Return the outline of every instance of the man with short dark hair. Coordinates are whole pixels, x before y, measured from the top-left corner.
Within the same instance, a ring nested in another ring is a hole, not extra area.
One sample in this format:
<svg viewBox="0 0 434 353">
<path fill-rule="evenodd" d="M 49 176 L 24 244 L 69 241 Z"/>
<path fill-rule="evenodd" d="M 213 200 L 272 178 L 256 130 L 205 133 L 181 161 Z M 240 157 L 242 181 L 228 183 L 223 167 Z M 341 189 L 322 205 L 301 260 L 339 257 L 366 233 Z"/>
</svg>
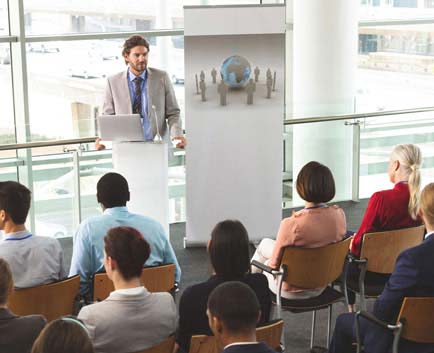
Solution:
<svg viewBox="0 0 434 353">
<path fill-rule="evenodd" d="M 0 242 L 0 257 L 3 257 L 10 265 L 16 287 L 23 288 L 36 286 L 53 282 L 66 277 L 66 273 L 63 262 L 63 251 L 57 239 L 40 236 L 35 236 L 28 231 L 25 226 L 25 222 L 30 208 L 31 200 L 31 193 L 29 189 L 20 183 L 13 181 L 7 181 L 5 182 L 0 182 L 0 228 L 4 233 L 3 239 Z"/>
<path fill-rule="evenodd" d="M 15 353 L 30 353 L 33 343 L 47 322 L 42 315 L 18 316 L 12 313 L 7 307 L 8 299 L 14 288 L 14 285 L 12 275 L 9 264 L 2 258 L 0 258 L 0 352 Z"/>
<path fill-rule="evenodd" d="M 178 140 L 177 147 L 185 147 L 185 139 L 182 134 L 180 115 L 180 110 L 177 103 L 175 93 L 168 74 L 164 71 L 148 67 L 149 44 L 142 36 L 134 35 L 124 42 L 122 54 L 128 69 L 109 77 L 107 81 L 103 110 L 103 115 L 124 114 L 141 114 L 144 136 L 145 140 L 152 140 L 158 131 L 163 137 L 169 124 L 170 134 L 173 140 Z M 97 149 L 102 149 L 106 146 L 99 144 L 99 138 L 96 142 Z"/>
<path fill-rule="evenodd" d="M 210 327 L 216 337 L 219 348 L 223 349 L 223 353 L 276 353 L 272 349 L 265 344 L 256 341 L 256 324 L 260 316 L 260 306 L 257 297 L 251 288 L 242 282 L 231 281 L 221 284 L 213 290 L 209 296 L 207 314 Z"/>
<path fill-rule="evenodd" d="M 176 307 L 172 296 L 168 293 L 150 293 L 141 283 L 141 275 L 144 265 L 150 254 L 150 246 L 143 237 L 136 229 L 129 227 L 117 227 L 110 230 L 104 240 L 104 266 L 108 276 L 113 282 L 115 290 L 102 302 L 83 307 L 78 316 L 88 327 L 96 353 L 138 352 L 161 343 L 174 332 L 176 324 Z"/>
<path fill-rule="evenodd" d="M 118 173 L 107 173 L 97 182 L 97 199 L 103 209 L 103 214 L 98 216 L 88 218 L 81 223 L 74 237 L 73 251 L 70 272 L 70 276 L 80 274 L 80 293 L 86 295 L 90 293 L 93 275 L 103 268 L 104 250 L 103 238 L 111 228 L 122 226 L 129 226 L 138 230 L 150 245 L 151 253 L 145 264 L 149 267 L 169 263 L 176 264 L 175 281 L 179 283 L 181 275 L 181 270 L 170 242 L 161 224 L 151 218 L 129 212 L 126 205 L 130 198 L 129 187 L 126 179 Z"/>
</svg>

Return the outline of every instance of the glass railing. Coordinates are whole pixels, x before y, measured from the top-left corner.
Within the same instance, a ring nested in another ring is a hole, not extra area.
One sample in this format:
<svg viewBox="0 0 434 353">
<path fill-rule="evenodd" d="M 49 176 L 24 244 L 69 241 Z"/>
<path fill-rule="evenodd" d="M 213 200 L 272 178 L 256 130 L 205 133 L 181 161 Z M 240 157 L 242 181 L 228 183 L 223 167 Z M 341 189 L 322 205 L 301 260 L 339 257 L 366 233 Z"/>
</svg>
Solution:
<svg viewBox="0 0 434 353">
<path fill-rule="evenodd" d="M 301 152 L 304 146 L 295 146 L 293 142 L 294 129 L 300 125 L 308 126 L 314 134 L 330 124 L 335 128 L 345 124 L 346 130 L 343 135 L 336 133 L 336 140 L 351 139 L 352 143 L 346 154 L 350 161 L 350 169 L 346 171 L 349 176 L 344 182 L 352 184 L 345 188 L 350 192 L 344 193 L 341 189 L 345 186 L 340 183 L 336 185 L 337 195 L 345 194 L 345 197 L 337 197 L 334 201 L 355 200 L 370 197 L 373 192 L 391 187 L 387 172 L 390 154 L 394 146 L 398 144 L 411 143 L 417 144 L 421 148 L 423 159 L 423 165 L 421 170 L 423 186 L 434 180 L 434 107 L 425 108 L 336 116 L 325 116 L 306 119 L 289 119 L 285 121 L 285 155 L 283 187 L 283 199 L 285 207 L 292 207 L 301 205 L 300 201 L 293 197 L 295 188 L 293 182 L 296 178 L 292 169 L 292 154 Z M 327 149 L 329 145 L 325 144 L 323 148 Z M 341 161 L 342 168 L 345 161 Z"/>
<path fill-rule="evenodd" d="M 33 221 L 31 226 L 39 234 L 57 237 L 71 236 L 82 219 L 102 213 L 96 199 L 96 184 L 100 177 L 113 169 L 111 148 L 101 151 L 94 150 L 94 136 L 80 139 L 53 141 L 43 141 L 20 144 L 0 144 L 0 181 L 17 180 L 27 185 L 32 185 L 33 205 L 29 218 Z M 294 146 L 293 139 L 294 128 L 298 126 L 309 126 L 313 129 L 321 129 L 327 124 L 343 124 L 345 133 L 352 139 L 352 148 L 347 152 L 351 161 L 351 169 L 348 173 L 351 192 L 342 197 L 337 197 L 334 201 L 351 200 L 356 201 L 360 198 L 367 198 L 375 191 L 392 187 L 386 174 L 390 153 L 394 145 L 401 143 L 415 143 L 421 148 L 424 161 L 422 172 L 422 183 L 426 184 L 434 179 L 434 107 L 407 110 L 362 114 L 294 119 L 285 120 L 284 147 L 284 167 L 282 181 L 282 207 L 295 207 L 302 204 L 294 196 L 294 177 L 292 156 L 300 151 L 304 146 Z M 172 149 L 173 155 L 169 160 L 169 211 L 170 223 L 185 221 L 185 150 Z M 344 185 L 337 183 L 337 195 Z"/>
<path fill-rule="evenodd" d="M 100 151 L 93 150 L 93 137 L 73 140 L 35 142 L 27 144 L 0 145 L 0 181 L 17 180 L 27 185 L 31 184 L 33 203 L 29 219 L 29 227 L 34 227 L 37 234 L 58 237 L 72 236 L 79 223 L 84 219 L 102 213 L 101 209 L 96 199 L 96 184 L 102 175 L 113 170 L 111 149 Z M 184 150 L 173 150 L 173 155 L 169 163 L 169 193 L 170 223 L 185 220 L 185 193 Z M 30 175 L 23 169 L 30 165 Z M 29 150 L 32 154 L 28 161 Z M 29 145 L 35 148 L 24 148 Z"/>
</svg>

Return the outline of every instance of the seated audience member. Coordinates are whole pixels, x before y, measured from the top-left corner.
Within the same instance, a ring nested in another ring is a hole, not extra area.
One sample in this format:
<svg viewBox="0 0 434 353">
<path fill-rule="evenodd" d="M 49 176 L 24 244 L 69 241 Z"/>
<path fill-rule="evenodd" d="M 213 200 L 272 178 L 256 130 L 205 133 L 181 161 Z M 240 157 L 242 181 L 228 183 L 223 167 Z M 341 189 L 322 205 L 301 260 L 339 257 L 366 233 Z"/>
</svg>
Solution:
<svg viewBox="0 0 434 353">
<path fill-rule="evenodd" d="M 422 156 L 420 150 L 416 145 L 410 144 L 403 144 L 395 146 L 391 154 L 388 169 L 388 173 L 390 181 L 395 184 L 393 189 L 379 191 L 373 194 L 369 201 L 361 224 L 351 244 L 351 252 L 355 255 L 359 256 L 362 239 L 365 233 L 397 229 L 411 227 L 420 225 L 421 221 L 417 214 L 420 189 L 420 169 L 422 161 Z"/>
<path fill-rule="evenodd" d="M 131 199 L 128 184 L 124 177 L 116 173 L 107 173 L 97 182 L 97 200 L 102 205 L 103 211 L 102 215 L 88 218 L 81 223 L 73 239 L 73 252 L 70 270 L 70 275 L 80 274 L 80 294 L 85 295 L 89 294 L 91 288 L 93 275 L 103 268 L 103 238 L 111 228 L 122 226 L 133 227 L 139 231 L 150 245 L 151 249 L 150 255 L 146 262 L 146 266 L 154 266 L 163 264 L 172 263 L 176 265 L 175 280 L 178 284 L 181 276 L 181 270 L 172 247 L 161 224 L 151 218 L 129 212 L 125 204 Z"/>
<path fill-rule="evenodd" d="M 113 282 L 115 289 L 108 298 L 101 302 L 83 307 L 78 316 L 88 328 L 96 352 L 107 353 L 123 353 L 140 351 L 156 345 L 162 342 L 175 332 L 176 324 L 176 307 L 172 296 L 168 293 L 150 293 L 141 283 L 141 274 L 145 263 L 150 255 L 150 246 L 140 233 L 136 229 L 129 227 L 117 227 L 110 230 L 104 240 L 104 266 L 108 276 Z"/>
<path fill-rule="evenodd" d="M 191 336 L 198 334 L 212 335 L 208 322 L 206 314 L 206 309 L 208 297 L 212 290 L 223 282 L 237 280 L 245 283 L 252 288 L 258 298 L 261 308 L 261 316 L 259 322 L 264 323 L 268 321 L 270 312 L 271 302 L 267 281 L 263 274 L 250 274 L 249 251 L 249 241 L 247 232 L 245 228 L 239 221 L 233 220 L 226 220 L 217 224 L 214 228 L 211 234 L 211 238 L 208 244 L 208 250 L 214 274 L 206 281 L 189 287 L 185 290 L 180 300 L 179 307 L 179 320 L 176 341 L 183 351 L 188 352 L 190 343 Z"/>
<path fill-rule="evenodd" d="M 207 314 L 210 327 L 216 338 L 219 349 L 224 353 L 271 353 L 276 352 L 265 344 L 256 341 L 256 324 L 260 317 L 260 308 L 259 303 L 255 294 L 250 287 L 241 282 L 232 281 L 221 284 L 213 290 L 209 296 L 207 307 Z"/>
<path fill-rule="evenodd" d="M 0 242 L 0 257 L 3 257 L 9 264 L 13 275 L 15 286 L 19 288 L 31 287 L 39 285 L 53 282 L 66 277 L 66 272 L 63 262 L 63 252 L 59 242 L 53 238 L 32 235 L 25 227 L 25 223 L 30 206 L 31 200 L 31 192 L 25 186 L 13 181 L 0 182 L 0 228 L 4 233 L 3 239 Z"/>
<path fill-rule="evenodd" d="M 64 317 L 51 322 L 43 329 L 33 346 L 31 353 L 94 353 L 94 349 L 91 342 L 87 328 L 81 321 L 73 317 Z"/>
<path fill-rule="evenodd" d="M 0 352 L 9 353 L 30 353 L 33 343 L 38 336 L 40 332 L 44 327 L 46 323 L 44 317 L 40 315 L 18 316 L 13 314 L 7 307 L 8 298 L 14 288 L 12 273 L 8 264 L 4 259 L 0 258 Z"/>
<path fill-rule="evenodd" d="M 422 244 L 406 250 L 401 253 L 396 262 L 394 270 L 382 293 L 375 302 L 373 313 L 377 318 L 395 325 L 404 297 L 434 297 L 434 182 L 425 187 L 421 194 L 420 205 L 420 214 L 428 231 Z M 333 337 L 329 352 L 334 353 L 344 353 L 355 351 L 352 345 L 355 340 L 355 314 L 349 313 L 338 316 Z M 391 351 L 392 334 L 384 329 L 361 318 L 361 335 L 366 353 L 383 353 Z M 434 344 L 422 344 L 401 340 L 399 347 L 399 353 L 423 353 L 434 352 Z"/>
<path fill-rule="evenodd" d="M 275 241 L 267 238 L 263 239 L 259 245 L 252 259 L 265 264 L 273 268 L 279 268 L 284 249 L 289 246 L 311 248 L 322 247 L 341 240 L 346 236 L 346 219 L 343 210 L 335 205 L 329 206 L 325 203 L 329 201 L 335 196 L 335 184 L 333 176 L 329 168 L 315 161 L 311 161 L 302 168 L 297 176 L 296 187 L 298 193 L 305 202 L 305 208 L 293 213 L 291 217 L 283 219 Z M 282 297 L 289 299 L 300 299 L 314 297 L 321 294 L 324 288 L 310 289 L 298 288 L 283 281 L 282 290 Z M 265 273 L 268 279 L 270 290 L 276 294 L 277 290 L 276 279 L 271 275 Z M 252 272 L 261 272 L 257 267 L 252 266 Z"/>
<path fill-rule="evenodd" d="M 351 244 L 350 250 L 354 255 L 359 256 L 362 241 L 364 233 L 383 231 L 417 226 L 421 224 L 420 219 L 417 214 L 420 189 L 420 168 L 422 161 L 421 153 L 419 148 L 412 144 L 404 144 L 395 146 L 391 154 L 388 169 L 388 173 L 390 181 L 395 184 L 394 189 L 379 191 L 373 194 L 369 201 L 361 224 Z M 371 283 L 384 284 L 390 276 L 369 272 L 366 275 L 366 280 Z M 357 264 L 350 264 L 348 276 L 355 279 L 359 277 L 359 272 Z M 353 292 L 349 291 L 349 297 L 350 311 L 354 311 L 355 295 Z"/>
</svg>

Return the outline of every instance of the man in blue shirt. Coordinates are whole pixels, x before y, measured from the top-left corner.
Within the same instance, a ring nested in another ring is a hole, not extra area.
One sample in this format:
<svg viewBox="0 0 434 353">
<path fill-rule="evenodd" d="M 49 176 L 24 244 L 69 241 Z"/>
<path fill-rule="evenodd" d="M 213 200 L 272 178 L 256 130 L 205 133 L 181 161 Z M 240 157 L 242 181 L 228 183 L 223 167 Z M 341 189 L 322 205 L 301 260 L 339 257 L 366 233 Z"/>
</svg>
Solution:
<svg viewBox="0 0 434 353">
<path fill-rule="evenodd" d="M 126 205 L 130 198 L 128 183 L 122 175 L 115 173 L 107 173 L 97 182 L 97 200 L 102 205 L 103 211 L 102 215 L 91 217 L 81 223 L 73 239 L 73 252 L 70 271 L 70 275 L 80 274 L 80 294 L 85 295 L 90 293 L 93 275 L 103 268 L 104 250 L 104 237 L 111 228 L 122 226 L 132 227 L 141 232 L 151 248 L 151 253 L 145 265 L 150 266 L 172 263 L 176 265 L 175 280 L 178 284 L 181 276 L 181 270 L 170 242 L 161 224 L 151 218 L 129 212 Z"/>
</svg>

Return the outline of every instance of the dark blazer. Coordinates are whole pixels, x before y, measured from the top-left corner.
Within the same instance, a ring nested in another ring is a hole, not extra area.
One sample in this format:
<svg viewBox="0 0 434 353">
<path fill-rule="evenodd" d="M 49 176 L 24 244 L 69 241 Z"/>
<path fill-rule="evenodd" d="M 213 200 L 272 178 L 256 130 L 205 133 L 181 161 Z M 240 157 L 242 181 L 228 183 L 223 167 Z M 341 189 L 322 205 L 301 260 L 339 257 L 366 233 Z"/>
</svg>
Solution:
<svg viewBox="0 0 434 353">
<path fill-rule="evenodd" d="M 222 277 L 216 275 L 211 277 L 206 281 L 186 288 L 180 300 L 179 307 L 179 319 L 178 328 L 176 336 L 176 340 L 183 351 L 188 352 L 191 338 L 192 335 L 212 335 L 208 322 L 206 311 L 208 297 L 212 290 L 225 281 Z M 267 278 L 262 274 L 247 274 L 244 278 L 240 280 L 250 286 L 256 294 L 261 307 L 261 316 L 259 324 L 268 322 L 270 313 L 271 302 Z"/>
<path fill-rule="evenodd" d="M 263 343 L 253 343 L 255 344 L 251 344 L 235 345 L 231 346 L 226 349 L 224 349 L 222 353 L 276 353 L 275 351 L 270 348 L 270 347 Z"/>
<path fill-rule="evenodd" d="M 398 258 L 393 272 L 382 293 L 375 303 L 374 308 L 374 315 L 380 319 L 395 324 L 404 297 L 434 297 L 434 234 L 432 234 L 425 239 L 423 243 L 415 247 L 403 251 Z M 390 349 L 392 340 L 392 335 L 379 328 L 376 325 L 362 321 L 362 336 L 365 349 L 367 353 L 382 353 L 386 352 Z M 434 351 L 434 345 L 422 344 L 418 344 L 402 340 L 399 351 L 401 353 L 422 353 Z"/>
<path fill-rule="evenodd" d="M 38 336 L 41 330 L 45 327 L 46 321 L 44 317 L 40 315 L 20 316 L 15 315 L 7 309 L 0 309 L 0 352 L 15 353 L 29 353 L 35 340 Z"/>
</svg>

